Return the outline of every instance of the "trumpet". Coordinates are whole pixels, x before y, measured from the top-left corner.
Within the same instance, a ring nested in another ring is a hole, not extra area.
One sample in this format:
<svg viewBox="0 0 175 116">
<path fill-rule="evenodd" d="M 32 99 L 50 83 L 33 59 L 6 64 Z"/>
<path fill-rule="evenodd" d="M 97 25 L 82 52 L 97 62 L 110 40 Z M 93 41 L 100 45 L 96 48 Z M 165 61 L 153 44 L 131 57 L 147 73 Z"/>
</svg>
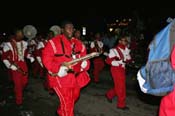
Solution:
<svg viewBox="0 0 175 116">
<path fill-rule="evenodd" d="M 75 59 L 72 60 L 68 62 L 63 62 L 65 63 L 61 64 L 67 67 L 71 66 L 79 62 L 93 58 L 98 56 L 102 53 L 98 52 L 93 52 L 89 54 L 88 54 L 85 56 Z"/>
<path fill-rule="evenodd" d="M 62 66 L 65 66 L 69 68 L 69 70 L 72 70 L 72 69 L 68 67 L 71 67 L 73 65 L 74 65 L 79 62 L 93 58 L 98 56 L 102 53 L 97 52 L 93 52 L 89 54 L 88 54 L 85 56 L 75 59 L 72 60 L 68 62 L 64 62 L 63 61 Z M 54 77 L 55 76 L 57 76 L 57 73 L 53 73 L 49 72 L 50 75 Z M 71 72 L 73 71 L 69 71 Z"/>
</svg>

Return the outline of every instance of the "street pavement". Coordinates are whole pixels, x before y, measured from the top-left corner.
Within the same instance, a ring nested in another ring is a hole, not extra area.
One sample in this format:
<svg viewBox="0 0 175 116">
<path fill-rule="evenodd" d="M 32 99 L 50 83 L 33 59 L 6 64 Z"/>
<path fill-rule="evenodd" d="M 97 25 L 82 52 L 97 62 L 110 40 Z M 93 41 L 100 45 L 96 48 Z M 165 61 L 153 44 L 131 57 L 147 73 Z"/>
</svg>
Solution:
<svg viewBox="0 0 175 116">
<path fill-rule="evenodd" d="M 126 100 L 127 106 L 131 109 L 127 110 L 121 110 L 116 108 L 117 98 L 116 96 L 113 100 L 112 103 L 109 103 L 104 96 L 107 90 L 113 87 L 113 82 L 111 76 L 110 77 L 109 67 L 105 67 L 103 71 L 100 74 L 100 82 L 96 84 L 96 83 L 93 82 L 93 77 L 90 72 L 91 80 L 91 82 L 84 88 L 81 91 L 80 97 L 78 101 L 75 105 L 75 116 L 158 116 L 158 111 L 160 100 L 162 98 L 159 97 L 148 95 L 141 92 L 137 82 L 136 77 L 137 69 L 133 70 L 128 70 L 127 73 L 126 83 L 127 91 L 127 96 Z M 59 104 L 59 100 L 57 96 L 55 95 L 50 95 L 47 90 L 44 89 L 43 84 L 44 80 L 39 78 L 36 79 L 31 76 L 29 78 L 29 84 L 27 88 L 24 93 L 24 104 L 22 109 L 17 108 L 14 102 L 14 96 L 12 86 L 6 87 L 7 92 L 8 92 L 5 98 L 5 103 L 1 102 L 0 107 L 0 116 L 57 116 L 56 114 L 56 110 Z"/>
</svg>

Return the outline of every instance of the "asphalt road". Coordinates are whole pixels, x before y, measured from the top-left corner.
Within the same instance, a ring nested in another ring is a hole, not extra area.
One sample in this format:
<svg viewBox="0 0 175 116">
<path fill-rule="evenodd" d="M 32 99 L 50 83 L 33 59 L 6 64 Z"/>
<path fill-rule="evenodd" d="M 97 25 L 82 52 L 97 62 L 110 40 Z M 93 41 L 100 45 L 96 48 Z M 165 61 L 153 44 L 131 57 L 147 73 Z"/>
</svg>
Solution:
<svg viewBox="0 0 175 116">
<path fill-rule="evenodd" d="M 89 83 L 85 88 L 81 90 L 81 94 L 79 99 L 77 103 L 75 105 L 75 116 L 138 116 L 158 116 L 158 110 L 160 101 L 160 97 L 156 97 L 154 96 L 143 94 L 138 87 L 137 81 L 136 78 L 136 72 L 138 71 L 129 71 L 127 74 L 127 79 L 126 83 L 127 89 L 127 97 L 126 99 L 127 105 L 130 109 L 126 111 L 120 110 L 116 108 L 117 98 L 114 98 L 112 103 L 109 103 L 104 96 L 105 92 L 113 86 L 113 84 L 112 80 L 110 76 L 109 68 L 107 66 L 100 75 L 100 83 L 96 84 L 92 82 Z M 56 116 L 56 110 L 59 104 L 59 100 L 57 96 L 55 95 L 51 95 L 45 90 L 43 86 L 43 81 L 45 80 L 39 79 L 40 78 L 34 79 L 31 75 L 29 78 L 29 84 L 27 88 L 24 93 L 24 106 L 22 109 L 18 109 L 15 104 L 14 101 L 14 97 L 12 85 L 0 86 L 2 91 L 2 96 L 3 94 L 5 102 L 4 105 L 1 98 L 0 107 L 0 116 Z M 4 76 L 8 76 L 5 74 L 4 72 Z M 92 75 L 90 79 L 93 79 Z"/>
</svg>

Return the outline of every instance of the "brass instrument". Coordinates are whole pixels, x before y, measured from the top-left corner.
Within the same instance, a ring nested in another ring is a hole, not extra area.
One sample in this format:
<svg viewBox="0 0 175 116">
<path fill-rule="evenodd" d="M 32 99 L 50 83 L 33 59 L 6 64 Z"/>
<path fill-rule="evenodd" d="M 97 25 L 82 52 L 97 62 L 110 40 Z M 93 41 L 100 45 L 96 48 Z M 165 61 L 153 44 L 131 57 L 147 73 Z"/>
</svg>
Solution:
<svg viewBox="0 0 175 116">
<path fill-rule="evenodd" d="M 62 65 L 67 67 L 71 70 L 70 66 L 71 66 L 79 62 L 93 58 L 98 56 L 102 53 L 97 52 L 93 52 L 89 54 L 88 54 L 85 56 L 75 59 L 71 60 L 72 61 L 62 63 Z M 57 76 L 57 73 L 53 73 L 49 72 L 50 75 L 53 76 Z"/>
<path fill-rule="evenodd" d="M 93 52 L 89 54 L 87 54 L 87 55 L 73 60 L 68 62 L 63 62 L 65 63 L 61 64 L 67 67 L 71 66 L 81 61 L 87 60 L 92 58 L 95 57 L 99 56 L 101 54 L 98 52 Z"/>
</svg>

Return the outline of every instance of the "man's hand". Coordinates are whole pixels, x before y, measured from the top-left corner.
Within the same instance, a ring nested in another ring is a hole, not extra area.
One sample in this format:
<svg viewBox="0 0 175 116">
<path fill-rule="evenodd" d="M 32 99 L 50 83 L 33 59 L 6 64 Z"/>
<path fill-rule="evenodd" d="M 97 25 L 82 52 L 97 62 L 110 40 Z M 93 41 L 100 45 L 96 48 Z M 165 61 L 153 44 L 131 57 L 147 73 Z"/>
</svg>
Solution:
<svg viewBox="0 0 175 116">
<path fill-rule="evenodd" d="M 114 66 L 120 66 L 118 65 L 123 63 L 123 61 L 121 60 L 117 61 L 115 60 L 111 62 L 111 65 Z"/>
<path fill-rule="evenodd" d="M 88 64 L 86 60 L 81 63 L 81 68 L 85 69 L 86 68 Z"/>
<path fill-rule="evenodd" d="M 36 60 L 32 57 L 30 59 L 31 64 L 32 63 Z"/>
<path fill-rule="evenodd" d="M 10 67 L 10 69 L 14 70 L 14 71 L 18 69 L 15 65 L 12 64 Z"/>
<path fill-rule="evenodd" d="M 35 60 L 34 57 L 30 54 L 28 54 L 27 57 L 30 61 L 32 64 Z"/>
<path fill-rule="evenodd" d="M 36 57 L 37 60 L 42 68 L 43 68 L 43 66 L 42 62 L 41 57 Z"/>
<path fill-rule="evenodd" d="M 108 56 L 108 53 L 106 52 L 103 53 L 104 56 Z"/>
<path fill-rule="evenodd" d="M 63 77 L 67 75 L 67 71 L 70 70 L 65 66 L 61 66 L 57 74 L 59 77 Z"/>
</svg>

